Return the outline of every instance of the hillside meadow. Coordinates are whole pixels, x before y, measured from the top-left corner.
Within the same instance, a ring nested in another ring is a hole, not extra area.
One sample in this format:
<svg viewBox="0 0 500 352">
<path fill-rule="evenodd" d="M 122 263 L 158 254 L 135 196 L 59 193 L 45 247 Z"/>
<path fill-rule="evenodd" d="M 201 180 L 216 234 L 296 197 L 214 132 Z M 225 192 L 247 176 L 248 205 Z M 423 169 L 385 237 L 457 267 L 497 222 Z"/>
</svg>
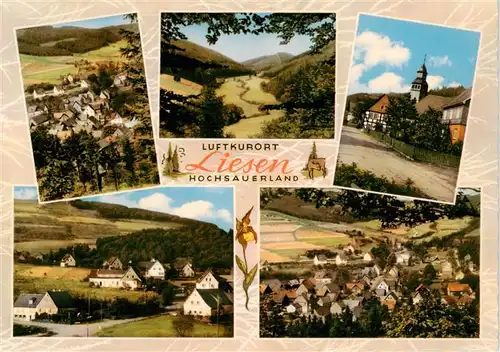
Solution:
<svg viewBox="0 0 500 352">
<path fill-rule="evenodd" d="M 61 76 L 72 74 L 76 74 L 78 70 L 74 63 L 79 60 L 85 59 L 93 63 L 105 62 L 110 61 L 120 62 L 125 60 L 121 55 L 120 49 L 126 46 L 126 42 L 122 40 L 94 50 L 79 54 L 60 56 L 40 56 L 20 54 L 20 63 L 24 86 L 42 83 L 61 84 Z"/>
<path fill-rule="evenodd" d="M 105 218 L 96 210 L 75 208 L 70 202 L 63 202 L 41 205 L 35 200 L 14 200 L 14 232 L 15 250 L 22 251 L 29 251 L 33 253 L 43 253 L 76 244 L 85 244 L 94 245 L 97 238 L 120 235 L 124 235 L 141 230 L 158 228 L 167 229 L 178 228 L 184 225 L 179 221 L 163 221 L 143 219 L 136 219 L 128 217 L 118 218 Z"/>
</svg>

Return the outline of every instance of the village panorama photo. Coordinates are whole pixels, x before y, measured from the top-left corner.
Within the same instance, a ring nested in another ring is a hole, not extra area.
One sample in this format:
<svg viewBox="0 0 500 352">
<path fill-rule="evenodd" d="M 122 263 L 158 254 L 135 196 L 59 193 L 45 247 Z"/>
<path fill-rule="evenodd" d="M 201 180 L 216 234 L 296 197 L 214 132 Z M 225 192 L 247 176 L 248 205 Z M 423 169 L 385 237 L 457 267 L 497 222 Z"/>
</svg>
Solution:
<svg viewBox="0 0 500 352">
<path fill-rule="evenodd" d="M 334 133 L 336 17 L 335 13 L 162 13 L 161 19 L 160 102 L 160 138 L 333 138 Z"/>
<path fill-rule="evenodd" d="M 479 189 L 459 188 L 455 205 L 334 188 L 326 189 L 296 188 L 261 188 L 260 221 L 260 337 L 401 338 L 478 338 L 480 329 L 480 224 L 481 194 Z"/>
<path fill-rule="evenodd" d="M 232 187 L 160 187 L 44 204 L 38 204 L 36 188 L 15 186 L 14 192 L 13 336 L 96 337 L 233 337 L 233 250 L 234 208 Z"/>
<path fill-rule="evenodd" d="M 454 202 L 460 163 L 469 121 L 470 110 L 474 100 L 472 93 L 480 36 L 478 32 L 368 15 L 359 15 L 358 24 L 349 76 L 348 91 L 335 176 L 334 185 L 399 195 L 405 195 L 450 203 Z"/>
<path fill-rule="evenodd" d="M 40 200 L 44 202 L 128 189 L 141 188 L 159 184 L 159 177 L 143 61 L 139 28 L 136 13 L 59 24 L 20 29 L 16 31 L 21 70 Z"/>
</svg>

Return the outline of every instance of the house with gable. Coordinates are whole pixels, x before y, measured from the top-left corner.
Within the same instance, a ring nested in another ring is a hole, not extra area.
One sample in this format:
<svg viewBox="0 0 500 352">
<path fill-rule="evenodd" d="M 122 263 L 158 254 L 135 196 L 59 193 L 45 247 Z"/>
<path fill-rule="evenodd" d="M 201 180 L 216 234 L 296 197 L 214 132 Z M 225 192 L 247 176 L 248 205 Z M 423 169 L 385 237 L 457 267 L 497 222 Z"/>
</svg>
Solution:
<svg viewBox="0 0 500 352">
<path fill-rule="evenodd" d="M 136 289 L 142 287 L 143 280 L 137 271 L 133 267 L 129 267 L 125 270 L 113 269 L 92 269 L 88 277 L 90 285 L 97 287 L 117 288 Z"/>
<path fill-rule="evenodd" d="M 327 257 L 324 255 L 315 255 L 314 259 L 313 261 L 315 266 L 323 265 L 327 264 Z"/>
<path fill-rule="evenodd" d="M 49 94 L 42 89 L 34 89 L 33 92 L 33 98 L 36 100 L 40 100 L 46 96 L 51 94 Z"/>
<path fill-rule="evenodd" d="M 54 86 L 53 91 L 53 95 L 56 96 L 63 95 L 65 93 L 64 90 L 63 86 L 59 85 L 61 86 Z"/>
<path fill-rule="evenodd" d="M 86 80 L 82 79 L 81 81 L 80 79 L 80 88 L 85 89 L 90 87 L 89 83 Z"/>
<path fill-rule="evenodd" d="M 209 268 L 197 281 L 195 288 L 187 298 L 183 305 L 183 310 L 185 315 L 191 315 L 208 317 L 210 316 L 227 314 L 233 312 L 233 296 L 229 286 L 226 283 L 224 279 L 217 275 Z"/>
<path fill-rule="evenodd" d="M 103 263 L 103 268 L 108 269 L 121 270 L 123 269 L 123 265 L 119 258 L 114 256 L 113 256 Z"/>
<path fill-rule="evenodd" d="M 66 254 L 61 260 L 60 262 L 60 266 L 63 267 L 74 267 L 76 266 L 76 262 L 74 257 L 70 254 Z"/>
<path fill-rule="evenodd" d="M 336 256 L 335 261 L 336 265 L 340 266 L 342 265 L 346 265 L 348 262 L 347 256 L 343 253 L 338 253 Z"/>
<path fill-rule="evenodd" d="M 384 130 L 386 129 L 387 115 L 387 109 L 390 103 L 389 100 L 389 95 L 385 94 L 380 96 L 376 102 L 365 112 L 365 116 L 363 124 L 365 129 L 371 130 L 375 130 L 379 126 Z"/>
<path fill-rule="evenodd" d="M 396 262 L 397 264 L 408 265 L 410 261 L 412 256 L 410 251 L 406 250 L 402 250 L 404 251 L 398 252 L 395 254 L 396 258 Z"/>
<path fill-rule="evenodd" d="M 165 279 L 165 269 L 163 265 L 157 260 L 153 257 L 150 261 L 146 262 L 139 262 L 138 265 L 137 265 L 143 276 L 147 279 L 149 278 L 162 280 Z"/>
<path fill-rule="evenodd" d="M 114 77 L 113 82 L 114 86 L 119 87 L 125 86 L 127 82 L 127 78 L 126 74 L 122 73 L 120 73 Z"/>
<path fill-rule="evenodd" d="M 19 295 L 15 302 L 14 301 L 13 313 L 14 320 L 30 321 L 35 320 L 38 315 L 42 314 L 46 314 L 50 315 L 63 313 L 76 310 L 73 306 L 72 298 L 67 291 L 50 291 L 40 294 L 25 294 Z"/>
<path fill-rule="evenodd" d="M 179 277 L 194 277 L 195 273 L 194 268 L 193 270 L 192 262 L 190 259 L 186 258 L 177 258 L 173 265 L 174 269 L 178 272 Z"/>
</svg>

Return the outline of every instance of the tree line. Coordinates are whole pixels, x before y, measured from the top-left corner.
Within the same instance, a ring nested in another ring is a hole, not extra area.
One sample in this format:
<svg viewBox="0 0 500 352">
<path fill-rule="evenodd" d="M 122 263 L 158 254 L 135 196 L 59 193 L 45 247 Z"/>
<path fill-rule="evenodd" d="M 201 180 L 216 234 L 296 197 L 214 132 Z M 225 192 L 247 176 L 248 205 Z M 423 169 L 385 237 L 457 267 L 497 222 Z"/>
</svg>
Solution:
<svg viewBox="0 0 500 352">
<path fill-rule="evenodd" d="M 456 201 L 454 205 L 417 200 L 406 201 L 396 197 L 371 193 L 357 192 L 345 190 L 301 188 L 296 189 L 276 188 L 261 189 L 261 203 L 263 207 L 273 199 L 280 198 L 286 195 L 293 195 L 305 202 L 314 204 L 316 208 L 340 206 L 342 213 L 346 213 L 356 220 L 370 220 L 377 219 L 381 221 L 382 228 L 389 228 L 403 225 L 411 227 L 427 222 L 435 221 L 445 217 L 452 219 L 468 216 L 480 217 L 480 208 L 471 200 L 470 196 L 461 191 L 457 193 Z"/>
<path fill-rule="evenodd" d="M 227 232 L 212 224 L 200 223 L 173 229 L 147 229 L 124 236 L 118 236 L 99 238 L 96 242 L 97 251 L 101 257 L 106 258 L 117 255 L 123 262 L 136 262 L 149 260 L 153 257 L 163 263 L 173 263 L 178 257 L 188 257 L 192 259 L 196 268 L 205 269 L 210 267 L 217 268 L 233 268 L 233 230 Z"/>
</svg>

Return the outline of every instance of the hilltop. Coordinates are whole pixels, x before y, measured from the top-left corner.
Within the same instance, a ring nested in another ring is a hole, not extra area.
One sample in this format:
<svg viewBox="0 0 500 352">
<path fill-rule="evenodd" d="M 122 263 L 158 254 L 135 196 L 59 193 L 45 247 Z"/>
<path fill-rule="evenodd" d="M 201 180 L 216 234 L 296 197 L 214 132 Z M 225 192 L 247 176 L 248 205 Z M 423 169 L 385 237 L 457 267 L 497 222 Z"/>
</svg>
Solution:
<svg viewBox="0 0 500 352">
<path fill-rule="evenodd" d="M 281 74 L 292 73 L 292 74 L 301 66 L 308 64 L 312 64 L 321 62 L 329 59 L 335 56 L 336 50 L 336 42 L 332 41 L 327 45 L 318 53 L 313 54 L 310 50 L 303 53 L 293 57 L 290 59 L 285 61 L 280 65 L 272 67 L 269 69 L 264 71 L 263 76 L 266 77 L 273 77 L 277 76 Z"/>
<path fill-rule="evenodd" d="M 94 243 L 97 238 L 127 234 L 133 232 L 152 228 L 172 229 L 194 224 L 203 224 L 203 222 L 184 218 L 169 214 L 127 207 L 120 205 L 95 202 L 74 201 L 44 204 L 38 204 L 36 200 L 14 200 L 15 227 L 14 234 L 14 242 L 43 241 L 46 246 L 48 241 L 55 241 L 60 242 L 69 241 L 77 243 Z"/>
<path fill-rule="evenodd" d="M 78 53 L 84 53 L 104 47 L 124 39 L 119 32 L 123 29 L 135 32 L 139 30 L 137 24 L 127 24 L 125 25 L 112 26 L 95 29 L 70 26 L 57 27 L 45 26 L 18 30 L 17 35 L 18 45 L 20 54 L 24 54 L 38 56 L 71 56 Z"/>
<path fill-rule="evenodd" d="M 241 62 L 242 64 L 255 71 L 263 71 L 271 69 L 271 68 L 279 66 L 292 59 L 294 55 L 288 53 L 280 52 L 273 55 L 266 55 L 258 57 Z"/>
</svg>

